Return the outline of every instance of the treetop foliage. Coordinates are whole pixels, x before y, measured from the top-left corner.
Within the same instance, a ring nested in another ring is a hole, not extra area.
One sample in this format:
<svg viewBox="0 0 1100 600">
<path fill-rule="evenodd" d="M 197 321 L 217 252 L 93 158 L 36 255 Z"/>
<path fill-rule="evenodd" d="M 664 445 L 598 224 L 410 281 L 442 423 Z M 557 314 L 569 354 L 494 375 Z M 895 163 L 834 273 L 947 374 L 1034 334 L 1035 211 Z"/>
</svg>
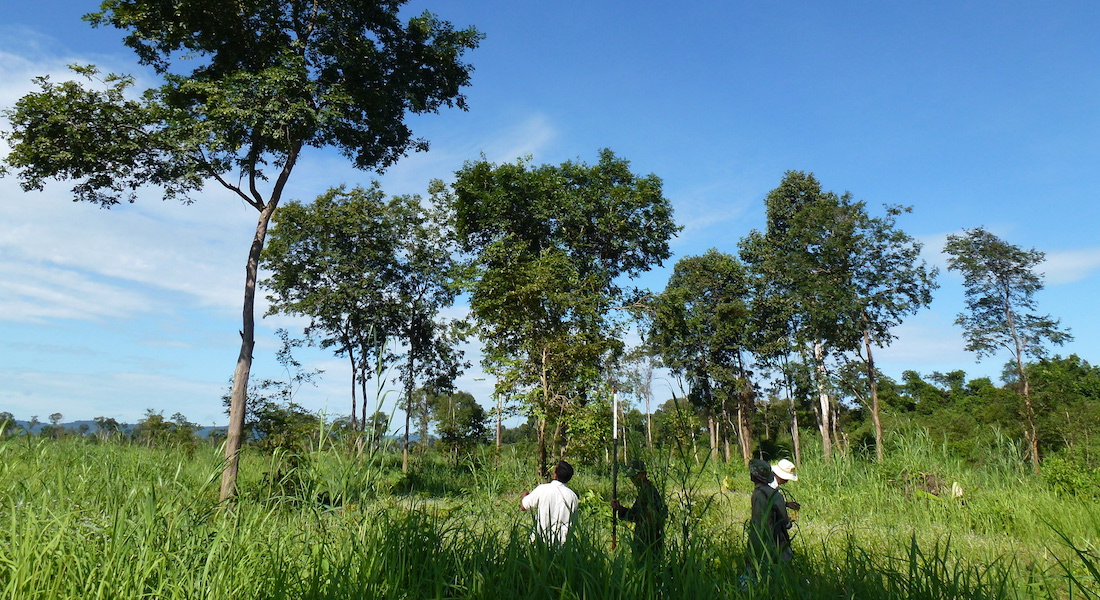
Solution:
<svg viewBox="0 0 1100 600">
<path fill-rule="evenodd" d="M 268 165 L 282 175 L 275 185 L 280 189 L 303 146 L 335 146 L 360 169 L 384 169 L 410 150 L 426 150 L 427 141 L 413 137 L 404 114 L 433 112 L 444 106 L 466 107 L 461 89 L 469 84 L 472 67 L 461 60 L 462 53 L 477 46 L 482 36 L 474 27 L 460 30 L 426 12 L 403 23 L 398 12 L 404 1 L 370 2 L 359 0 L 249 0 L 243 3 L 167 0 L 105 0 L 99 11 L 84 17 L 95 26 L 112 26 L 126 31 L 125 44 L 137 53 L 140 63 L 153 68 L 164 82 L 132 99 L 133 77 L 112 74 L 102 77 L 103 91 L 74 82 L 53 83 L 45 77 L 36 79 L 41 91 L 26 95 L 6 114 L 13 128 L 2 135 L 13 146 L 7 162 L 18 169 L 24 189 L 41 189 L 46 179 L 75 180 L 75 198 L 106 206 L 134 200 L 137 187 L 151 183 L 163 187 L 166 197 L 184 198 L 212 177 L 260 210 L 264 203 L 256 187 Z M 91 82 L 99 76 L 93 66 L 73 67 Z M 246 183 L 236 184 L 226 177 L 236 171 Z"/>
<path fill-rule="evenodd" d="M 963 275 L 967 311 L 958 315 L 955 323 L 963 328 L 968 350 L 975 352 L 979 359 L 993 354 L 1002 349 L 1042 357 L 1045 352 L 1043 340 L 1059 345 L 1072 340 L 1072 335 L 1060 328 L 1060 321 L 1048 315 L 1041 316 L 1031 313 L 1036 309 L 1035 294 L 1043 289 L 1042 276 L 1034 270 L 1045 258 L 1045 254 L 1035 249 L 1025 250 L 1001 239 L 983 228 L 966 229 L 962 234 L 948 236 L 944 250 L 948 257 L 948 268 Z"/>
</svg>

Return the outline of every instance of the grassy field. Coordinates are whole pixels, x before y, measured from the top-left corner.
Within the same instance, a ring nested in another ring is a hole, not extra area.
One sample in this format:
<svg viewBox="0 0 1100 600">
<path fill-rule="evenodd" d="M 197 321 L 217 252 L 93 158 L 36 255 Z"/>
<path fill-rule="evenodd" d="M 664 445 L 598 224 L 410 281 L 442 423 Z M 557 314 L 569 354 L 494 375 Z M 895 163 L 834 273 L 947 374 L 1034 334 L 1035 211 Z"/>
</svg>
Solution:
<svg viewBox="0 0 1100 600">
<path fill-rule="evenodd" d="M 979 469 L 950 459 L 922 437 L 896 443 L 882 466 L 846 458 L 805 457 L 799 480 L 788 487 L 802 505 L 794 538 L 795 562 L 788 567 L 746 579 L 743 553 L 750 484 L 742 466 L 667 455 L 648 456 L 654 477 L 665 491 L 671 511 L 666 565 L 656 571 L 636 568 L 624 543 L 611 550 L 610 481 L 608 467 L 579 465 L 572 483 L 582 502 L 575 538 L 560 552 L 529 544 L 531 516 L 518 510 L 518 493 L 539 483 L 531 457 L 512 449 L 468 457 L 457 467 L 436 456 L 417 457 L 413 473 L 401 474 L 398 457 L 382 451 L 364 455 L 332 447 L 303 456 L 245 454 L 238 501 L 230 508 L 216 503 L 221 464 L 218 448 L 201 446 L 193 452 L 73 439 L 51 440 L 19 436 L 0 441 L 0 597 L 16 599 L 165 598 L 287 599 L 361 598 L 1100 598 L 1097 580 L 1100 510 L 1095 501 L 1053 493 L 1010 452 L 995 450 Z M 620 494 L 629 503 L 632 487 L 621 479 Z M 629 524 L 618 524 L 619 538 L 628 540 Z"/>
</svg>

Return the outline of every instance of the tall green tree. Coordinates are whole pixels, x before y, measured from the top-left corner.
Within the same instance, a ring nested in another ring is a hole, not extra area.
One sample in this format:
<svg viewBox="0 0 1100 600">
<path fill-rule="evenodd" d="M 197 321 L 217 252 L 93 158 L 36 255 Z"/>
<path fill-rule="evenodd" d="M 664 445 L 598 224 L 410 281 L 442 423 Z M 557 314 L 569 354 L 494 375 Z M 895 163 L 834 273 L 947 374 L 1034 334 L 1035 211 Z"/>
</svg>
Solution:
<svg viewBox="0 0 1100 600">
<path fill-rule="evenodd" d="M 955 322 L 963 329 L 967 350 L 975 353 L 979 360 L 1006 349 L 1010 352 L 1018 380 L 1017 390 L 1022 404 L 1023 428 L 1034 470 L 1039 471 L 1039 440 L 1036 411 L 1032 399 L 1026 359 L 1042 359 L 1046 353 L 1046 344 L 1060 345 L 1073 339 L 1068 331 L 1061 328 L 1059 319 L 1033 313 L 1036 309 L 1035 293 L 1043 289 L 1042 275 L 1034 270 L 1045 260 L 1045 254 L 1035 249 L 1026 250 L 1005 241 L 981 227 L 948 236 L 944 251 L 948 256 L 948 269 L 962 274 L 967 312 L 960 313 Z"/>
<path fill-rule="evenodd" d="M 258 0 L 241 4 L 202 0 L 104 0 L 99 11 L 85 16 L 94 26 L 112 26 L 127 32 L 123 42 L 136 52 L 140 64 L 152 68 L 161 79 L 159 86 L 132 95 L 133 76 L 106 75 L 99 86 L 37 78 L 41 90 L 27 95 L 5 114 L 12 127 L 2 135 L 12 148 L 4 161 L 17 170 L 24 189 L 41 189 L 46 180 L 74 180 L 74 198 L 107 207 L 135 199 L 137 187 L 151 185 L 162 187 L 165 197 L 184 199 L 207 182 L 215 182 L 259 214 L 246 265 L 241 348 L 233 378 L 232 403 L 221 492 L 223 500 L 234 493 L 246 394 L 254 344 L 254 304 L 257 269 L 270 218 L 280 203 L 300 154 L 307 147 L 335 147 L 361 169 L 383 169 L 411 150 L 427 150 L 427 141 L 415 138 L 405 120 L 406 113 L 432 113 L 445 106 L 466 107 L 462 88 L 470 83 L 471 67 L 462 61 L 463 53 L 477 46 L 482 35 L 473 28 L 458 30 L 427 12 L 403 22 L 399 13 L 403 0 Z M 76 68 L 92 82 L 99 72 L 93 67 Z"/>
<path fill-rule="evenodd" d="M 386 197 L 376 182 L 370 189 L 333 189 L 310 204 L 289 202 L 276 213 L 271 239 L 263 256 L 263 265 L 272 275 L 261 284 L 270 290 L 271 311 L 306 316 L 310 320 L 307 331 L 320 345 L 348 358 L 352 374 L 351 397 L 353 426 L 356 421 L 356 389 L 363 391 L 361 426 L 367 422 L 367 382 L 380 371 L 379 366 L 397 363 L 406 392 L 405 454 L 404 465 L 407 471 L 409 432 L 413 412 L 412 392 L 419 382 L 445 391 L 458 375 L 461 365 L 451 321 L 440 319 L 441 309 L 452 304 L 457 291 L 451 283 L 455 268 L 452 238 L 445 230 L 443 214 L 423 206 L 418 196 Z"/>
<path fill-rule="evenodd" d="M 649 338 L 652 328 L 651 317 L 646 316 L 641 319 L 641 333 L 643 337 L 642 342 L 627 351 L 622 362 L 622 380 L 618 383 L 624 392 L 631 393 L 643 403 L 645 410 L 645 429 L 646 447 L 652 450 L 653 446 L 652 418 L 653 414 L 653 383 L 655 370 L 662 365 L 658 351 L 654 346 Z"/>
<path fill-rule="evenodd" d="M 7 411 L 0 411 L 0 438 L 5 437 L 17 430 L 17 424 L 16 426 L 14 415 Z"/>
<path fill-rule="evenodd" d="M 628 162 L 603 149 L 596 165 L 568 161 L 559 166 L 532 166 L 526 161 L 496 165 L 483 160 L 464 165 L 452 187 L 457 233 L 463 249 L 473 257 L 468 284 L 472 311 L 485 345 L 485 368 L 525 400 L 529 413 L 537 419 L 540 471 L 547 466 L 547 423 L 556 422 L 555 441 L 560 441 L 562 417 L 595 386 L 607 355 L 622 352 L 618 334 L 626 315 L 616 316 L 614 309 L 628 296 L 622 279 L 634 277 L 671 256 L 667 241 L 676 233 L 670 202 L 662 195 L 662 181 L 654 175 L 638 176 L 630 171 Z"/>
<path fill-rule="evenodd" d="M 733 421 L 730 411 L 730 403 L 735 407 L 736 430 L 743 460 L 747 465 L 752 453 L 751 421 L 753 417 L 755 395 L 748 376 L 749 348 L 748 326 L 749 322 L 748 302 L 750 289 L 746 269 L 734 256 L 711 249 L 702 255 L 684 258 L 677 262 L 666 288 L 656 301 L 651 341 L 661 354 L 663 364 L 675 374 L 687 377 L 691 399 L 706 411 L 710 423 L 712 452 L 717 452 L 720 441 L 726 448 L 726 460 L 730 459 L 728 432 Z"/>
<path fill-rule="evenodd" d="M 405 388 L 405 417 L 402 470 L 408 473 L 411 423 L 415 410 L 414 394 L 417 386 L 426 386 L 438 393 L 452 392 L 454 382 L 467 365 L 463 361 L 463 353 L 457 346 L 466 334 L 466 323 L 461 320 L 443 318 L 441 311 L 453 304 L 458 292 L 459 265 L 456 260 L 457 247 L 448 202 L 425 207 L 419 197 L 408 196 L 398 205 L 397 218 L 402 239 L 400 250 L 395 257 L 398 268 L 396 286 L 398 337 L 403 340 L 405 352 L 399 365 L 399 372 Z M 434 181 L 431 190 L 434 197 L 438 197 L 444 189 L 442 182 Z"/>
<path fill-rule="evenodd" d="M 1060 452 L 1092 469 L 1100 468 L 1100 443 L 1097 439 L 1097 432 L 1100 428 L 1100 367 L 1093 365 L 1076 355 L 1065 357 L 1056 356 L 1031 362 L 1027 368 L 1038 418 L 1040 452 Z"/>
<path fill-rule="evenodd" d="M 855 222 L 855 231 L 851 277 L 854 288 L 856 317 L 854 324 L 863 342 L 863 359 L 867 380 L 868 398 L 860 396 L 861 403 L 870 409 L 874 430 L 877 460 L 883 461 L 883 435 L 878 388 L 878 374 L 874 366 L 873 347 L 886 347 L 895 339 L 892 329 L 903 322 L 904 318 L 931 304 L 933 290 L 938 286 L 935 280 L 938 270 L 920 259 L 921 244 L 896 226 L 896 220 L 899 215 L 910 212 L 910 207 L 887 206 L 883 217 L 870 217 L 864 202 L 857 202 L 848 207 Z"/>
<path fill-rule="evenodd" d="M 454 465 L 457 466 L 463 453 L 469 451 L 477 445 L 485 442 L 487 433 L 487 416 L 483 407 L 467 392 L 460 391 L 455 393 L 435 394 L 430 396 L 432 419 L 436 424 L 440 444 L 443 450 L 451 454 Z"/>
<path fill-rule="evenodd" d="M 850 194 L 839 195 L 824 190 L 811 172 L 788 171 L 778 187 L 769 192 L 765 200 L 767 223 L 764 232 L 753 230 L 740 243 L 740 255 L 752 274 L 754 282 L 752 309 L 757 346 L 762 358 L 781 365 L 789 354 L 808 354 L 814 366 L 818 398 L 816 410 L 825 458 L 831 457 L 836 424 L 833 403 L 829 391 L 828 359 L 832 356 L 855 349 L 860 341 L 852 325 L 859 321 L 858 295 L 852 278 L 857 231 Z"/>
<path fill-rule="evenodd" d="M 96 427 L 95 435 L 100 439 L 109 439 L 113 437 L 122 435 L 122 426 L 112 417 L 96 416 L 94 420 Z"/>
<path fill-rule="evenodd" d="M 351 417 L 353 426 L 364 427 L 367 413 L 367 383 L 378 370 L 377 365 L 393 359 L 386 338 L 397 335 L 397 309 L 393 288 L 401 275 L 396 259 L 402 243 L 401 229 L 394 213 L 403 199 L 387 197 L 376 182 L 368 188 L 356 187 L 350 190 L 342 187 L 329 190 L 308 204 L 294 201 L 284 204 L 274 216 L 274 225 L 260 264 L 271 275 L 260 283 L 271 292 L 269 314 L 282 313 L 308 317 L 306 334 L 322 348 L 332 348 L 336 355 L 347 357 L 351 370 Z M 358 389 L 362 395 L 362 418 L 358 414 Z"/>
</svg>

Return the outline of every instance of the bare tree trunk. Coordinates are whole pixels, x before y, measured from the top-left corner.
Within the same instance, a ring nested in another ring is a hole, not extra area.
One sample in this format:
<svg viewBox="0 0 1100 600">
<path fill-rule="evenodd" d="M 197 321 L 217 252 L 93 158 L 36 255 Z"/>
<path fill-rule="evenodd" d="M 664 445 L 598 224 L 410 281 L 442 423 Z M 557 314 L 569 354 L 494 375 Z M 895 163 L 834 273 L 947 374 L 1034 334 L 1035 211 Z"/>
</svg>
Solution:
<svg viewBox="0 0 1100 600">
<path fill-rule="evenodd" d="M 719 425 L 721 429 L 721 438 L 723 446 L 723 454 L 725 462 L 730 462 L 731 456 L 730 433 L 730 418 L 728 412 L 727 401 L 723 399 L 722 414 L 722 420 Z"/>
<path fill-rule="evenodd" d="M 1037 426 L 1035 420 L 1035 412 L 1030 396 L 1030 386 L 1024 364 L 1024 350 L 1021 338 L 1017 329 L 1013 312 L 1007 298 L 1005 296 L 1003 309 L 1015 346 L 1015 359 L 1018 376 L 1020 380 L 1020 387 L 1022 399 L 1024 405 L 1025 427 L 1025 436 L 1029 444 L 1029 448 L 1033 469 L 1036 474 L 1040 473 L 1039 457 L 1037 439 Z"/>
<path fill-rule="evenodd" d="M 540 360 L 540 370 L 539 375 L 542 388 L 543 402 L 543 415 L 539 417 L 538 443 L 539 469 L 540 476 L 544 478 L 548 476 L 546 431 L 547 423 L 547 416 L 550 411 L 550 394 L 548 376 L 546 366 L 548 353 L 548 349 L 544 347 L 541 351 Z"/>
<path fill-rule="evenodd" d="M 646 431 L 647 449 L 653 449 L 652 424 L 652 418 L 650 394 L 647 393 L 645 398 L 646 404 Z"/>
<path fill-rule="evenodd" d="M 748 435 L 748 428 L 745 427 L 743 409 L 739 405 L 737 413 L 738 438 L 741 450 L 741 456 L 746 466 L 751 459 L 752 452 L 751 443 L 751 436 Z"/>
<path fill-rule="evenodd" d="M 864 328 L 864 337 L 865 349 L 867 353 L 867 369 L 871 400 L 871 408 L 876 444 L 876 457 L 878 462 L 882 463 L 884 459 L 883 438 L 883 433 L 880 414 L 879 400 L 877 390 L 877 383 L 872 352 L 870 333 L 869 328 Z M 866 323 L 866 314 L 864 319 Z"/>
<path fill-rule="evenodd" d="M 791 427 L 792 433 L 792 444 L 794 449 L 796 466 L 801 466 L 801 453 L 799 429 L 798 418 L 792 399 L 791 404 L 791 411 L 792 423 Z"/>
<path fill-rule="evenodd" d="M 652 427 L 652 413 L 651 408 L 652 388 L 653 366 L 653 361 L 652 357 L 647 357 L 645 365 L 645 377 L 643 387 L 643 391 L 646 409 L 646 441 L 648 450 L 653 448 Z"/>
<path fill-rule="evenodd" d="M 738 390 L 737 394 L 738 410 L 738 435 L 742 443 L 742 457 L 746 466 L 751 459 L 753 434 L 750 419 L 755 413 L 754 393 L 746 371 L 742 352 L 738 351 L 737 355 L 738 377 Z"/>
<path fill-rule="evenodd" d="M 357 395 L 356 384 L 357 372 L 355 356 L 353 345 L 349 343 L 347 344 L 349 360 L 351 367 L 351 397 L 352 401 L 351 408 L 351 428 L 353 431 L 357 430 Z"/>
<path fill-rule="evenodd" d="M 368 413 L 367 402 L 367 371 L 366 358 L 365 354 L 362 358 L 364 362 L 360 372 L 359 381 L 362 394 L 360 430 L 365 432 L 367 424 Z"/>
<path fill-rule="evenodd" d="M 831 460 L 832 449 L 831 414 L 831 404 L 825 382 L 826 376 L 822 343 L 815 340 L 813 347 L 818 392 L 819 396 L 819 430 L 822 436 L 823 456 L 826 460 Z"/>
<path fill-rule="evenodd" d="M 255 344 L 255 321 L 254 310 L 259 259 L 264 245 L 268 225 L 278 203 L 278 196 L 274 195 L 272 200 L 263 206 L 258 219 L 254 236 L 248 255 L 242 315 L 241 346 L 234 374 L 231 392 L 230 417 L 227 433 L 225 454 L 226 462 L 223 470 L 220 491 L 220 498 L 223 502 L 234 495 L 239 463 L 239 455 L 246 405 L 248 384 L 253 357 L 252 355 Z"/>
<path fill-rule="evenodd" d="M 791 425 L 792 443 L 795 456 L 795 460 L 796 466 L 801 466 L 801 454 L 799 430 L 797 411 L 791 380 L 791 375 L 789 369 L 789 359 L 785 354 L 783 358 L 784 368 L 784 381 L 787 394 L 789 415 L 791 420 Z"/>
<path fill-rule="evenodd" d="M 540 416 L 538 426 L 538 447 L 539 469 L 539 473 L 542 478 L 548 476 L 547 463 L 546 430 L 546 418 Z"/>
<path fill-rule="evenodd" d="M 496 435 L 496 447 L 499 451 L 502 447 L 502 398 L 498 391 L 496 400 L 497 406 Z"/>
<path fill-rule="evenodd" d="M 716 420 L 713 414 L 708 414 L 708 440 L 709 442 L 711 459 L 716 460 L 719 454 L 718 447 L 718 436 Z"/>
<path fill-rule="evenodd" d="M 1028 379 L 1024 368 L 1022 364 L 1022 357 L 1017 355 L 1017 369 L 1022 391 L 1022 397 L 1024 404 L 1027 430 L 1026 437 L 1029 444 L 1029 452 L 1034 472 L 1038 474 L 1040 470 L 1038 444 L 1037 440 L 1038 436 L 1035 411 L 1030 396 L 1030 388 Z"/>
<path fill-rule="evenodd" d="M 411 415 L 413 398 L 412 398 L 414 382 L 413 380 L 414 366 L 414 360 L 411 345 L 412 333 L 409 334 L 410 343 L 408 373 L 406 386 L 405 426 L 402 465 L 402 473 L 408 473 Z"/>
</svg>

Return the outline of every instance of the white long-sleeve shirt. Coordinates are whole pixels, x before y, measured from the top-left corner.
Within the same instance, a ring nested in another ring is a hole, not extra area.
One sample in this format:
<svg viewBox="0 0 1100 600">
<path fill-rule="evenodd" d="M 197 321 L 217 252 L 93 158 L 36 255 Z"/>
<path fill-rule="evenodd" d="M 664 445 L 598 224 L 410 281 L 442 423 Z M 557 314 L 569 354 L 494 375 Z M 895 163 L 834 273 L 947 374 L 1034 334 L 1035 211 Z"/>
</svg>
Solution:
<svg viewBox="0 0 1100 600">
<path fill-rule="evenodd" d="M 564 544 L 578 505 L 578 495 L 556 479 L 538 486 L 521 500 L 521 506 L 526 510 L 536 509 L 536 516 L 537 524 L 536 529 L 532 534 L 532 541 L 536 540 L 539 535 L 548 543 L 553 543 L 559 545 Z"/>
</svg>

